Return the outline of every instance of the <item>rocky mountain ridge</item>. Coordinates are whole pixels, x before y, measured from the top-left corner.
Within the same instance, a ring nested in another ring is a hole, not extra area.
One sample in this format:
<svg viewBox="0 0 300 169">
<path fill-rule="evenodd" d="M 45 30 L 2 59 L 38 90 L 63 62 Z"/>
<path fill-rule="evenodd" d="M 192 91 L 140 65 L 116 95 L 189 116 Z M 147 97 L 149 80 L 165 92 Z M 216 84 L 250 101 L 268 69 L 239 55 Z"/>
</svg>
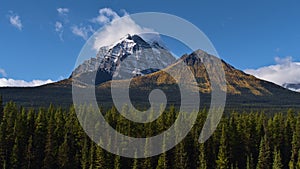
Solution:
<svg viewBox="0 0 300 169">
<path fill-rule="evenodd" d="M 85 76 L 90 77 L 89 73 L 97 73 L 97 77 L 99 80 L 91 83 L 101 84 L 100 83 L 111 80 L 112 78 L 119 79 L 124 79 L 129 78 L 133 76 L 142 76 L 146 74 L 149 74 L 164 68 L 175 62 L 176 58 L 166 49 L 156 42 L 147 42 L 143 40 L 140 36 L 136 35 L 130 35 L 128 34 L 115 43 L 109 46 L 105 46 L 100 48 L 97 56 L 85 61 L 75 69 L 72 73 L 71 78 L 81 78 Z"/>
</svg>

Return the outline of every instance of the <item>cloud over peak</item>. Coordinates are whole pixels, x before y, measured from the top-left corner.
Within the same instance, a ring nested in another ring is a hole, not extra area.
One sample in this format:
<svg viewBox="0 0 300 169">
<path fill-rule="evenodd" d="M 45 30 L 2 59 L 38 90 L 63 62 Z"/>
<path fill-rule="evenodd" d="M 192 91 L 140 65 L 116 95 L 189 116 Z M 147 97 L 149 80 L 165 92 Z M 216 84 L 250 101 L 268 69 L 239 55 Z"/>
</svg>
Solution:
<svg viewBox="0 0 300 169">
<path fill-rule="evenodd" d="M 143 27 L 137 24 L 130 16 L 126 11 L 122 11 L 124 12 L 123 16 L 118 15 L 118 14 L 111 9 L 109 8 L 104 8 L 99 10 L 99 15 L 96 17 L 92 19 L 92 22 L 100 24 L 104 24 L 103 29 L 95 34 L 95 39 L 93 47 L 96 50 L 103 46 L 107 46 L 112 44 L 119 40 L 122 37 L 128 34 L 139 34 L 143 37 L 142 38 L 146 39 L 149 37 L 144 37 L 140 34 L 147 33 L 151 33 L 149 32 L 156 34 L 157 37 L 159 37 L 158 33 L 155 33 L 152 29 Z"/>
<path fill-rule="evenodd" d="M 110 22 L 110 21 L 121 17 L 116 13 L 116 12 L 109 8 L 103 8 L 99 10 L 99 15 L 96 17 L 90 20 L 92 21 L 92 22 L 100 24 L 104 24 Z"/>
<path fill-rule="evenodd" d="M 99 10 L 99 15 L 89 20 L 90 22 L 89 24 L 77 26 L 77 25 L 71 27 L 72 33 L 75 35 L 87 40 L 89 36 L 93 33 L 95 33 L 93 41 L 93 50 L 99 50 L 99 48 L 103 46 L 107 46 L 111 45 L 117 41 L 121 38 L 128 34 L 139 34 L 146 40 L 150 38 L 149 34 L 148 35 L 149 37 L 143 37 L 143 33 L 153 33 L 157 36 L 155 38 L 151 37 L 152 39 L 156 39 L 159 37 L 158 33 L 154 33 L 152 29 L 142 27 L 135 22 L 125 10 L 122 11 L 123 14 L 121 15 L 114 11 L 110 8 L 103 8 Z M 103 28 L 97 32 L 95 30 L 101 27 Z"/>
</svg>

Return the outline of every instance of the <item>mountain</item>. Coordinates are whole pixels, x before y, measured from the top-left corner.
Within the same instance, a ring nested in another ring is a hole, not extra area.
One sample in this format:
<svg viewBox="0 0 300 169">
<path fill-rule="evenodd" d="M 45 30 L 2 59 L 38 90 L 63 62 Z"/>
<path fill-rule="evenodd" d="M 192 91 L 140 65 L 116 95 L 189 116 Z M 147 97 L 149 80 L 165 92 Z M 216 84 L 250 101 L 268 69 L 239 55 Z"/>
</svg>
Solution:
<svg viewBox="0 0 300 169">
<path fill-rule="evenodd" d="M 161 69 L 165 68 L 176 61 L 176 59 L 170 52 L 157 42 L 147 42 L 143 40 L 140 36 L 136 35 L 129 35 L 129 34 L 110 46 L 105 46 L 100 48 L 98 53 L 95 57 L 85 61 L 74 70 L 70 78 L 74 78 L 89 85 L 99 84 L 111 80 L 112 78 L 117 79 L 123 79 L 129 78 L 133 76 L 141 76 L 152 73 Z M 96 81 L 89 81 L 89 79 L 95 79 L 91 77 L 96 74 Z"/>
<path fill-rule="evenodd" d="M 286 88 L 293 91 L 300 92 L 300 84 L 298 83 L 285 83 L 282 85 L 285 89 Z"/>
<path fill-rule="evenodd" d="M 215 77 L 208 77 L 204 63 L 204 61 L 217 58 L 201 50 L 197 50 L 190 54 L 186 54 L 176 60 L 163 46 L 155 42 L 147 42 L 137 35 L 129 35 L 110 46 L 102 47 L 99 51 L 96 57 L 84 62 L 74 70 L 70 78 L 58 82 L 37 87 L 25 88 L 20 88 L 10 87 L 0 88 L 0 93 L 6 102 L 12 100 L 26 107 L 31 107 L 47 106 L 51 103 L 65 107 L 72 105 L 72 82 L 74 82 L 75 86 L 83 89 L 82 93 L 92 85 L 96 85 L 95 91 L 98 103 L 103 106 L 110 107 L 113 105 L 111 94 L 111 79 L 114 79 L 117 85 L 120 89 L 124 87 L 129 78 L 134 77 L 130 82 L 130 98 L 135 106 L 148 108 L 150 105 L 148 96 L 152 90 L 158 88 L 164 91 L 168 100 L 168 104 L 172 104 L 176 106 L 180 106 L 180 90 L 175 80 L 167 73 L 163 70 L 175 70 L 175 76 L 180 76 L 180 71 L 176 71 L 176 67 L 180 62 L 184 62 L 192 71 L 197 83 L 194 88 L 200 92 L 202 106 L 209 107 L 210 103 L 210 95 L 212 90 L 210 82 L 210 79 Z M 300 94 L 286 89 L 273 83 L 262 80 L 238 70 L 223 60 L 221 60 L 225 73 L 227 88 L 227 92 L 226 109 L 240 110 L 249 109 L 253 110 L 257 109 L 276 110 L 276 111 L 288 108 L 299 108 Z M 97 80 L 90 80 L 95 76 Z M 181 79 L 185 80 L 186 76 Z"/>
<path fill-rule="evenodd" d="M 286 89 L 273 83 L 259 79 L 235 68 L 223 60 L 221 60 L 223 68 L 225 72 L 227 91 L 227 108 L 237 109 L 239 107 L 245 107 L 253 109 L 276 107 L 279 108 L 296 107 L 300 100 L 300 94 Z M 131 83 L 131 99 L 147 102 L 148 97 L 143 96 L 148 96 L 151 91 L 156 88 L 160 88 L 171 98 L 171 102 L 175 103 L 179 103 L 180 93 L 179 89 L 174 79 L 162 70 L 148 75 L 132 79 Z M 203 62 L 204 59 L 216 58 L 201 50 L 198 50 L 188 55 L 184 55 L 176 62 L 185 62 L 189 67 L 193 73 L 198 84 L 198 89 L 201 95 L 201 101 L 204 105 L 209 106 L 210 102 L 211 84 Z M 111 82 L 109 81 L 98 86 L 98 90 L 110 90 Z M 171 65 L 167 69 L 172 69 L 176 70 L 176 63 Z M 118 82 L 121 89 L 125 83 L 124 80 Z M 140 93 L 135 95 L 134 93 Z"/>
</svg>

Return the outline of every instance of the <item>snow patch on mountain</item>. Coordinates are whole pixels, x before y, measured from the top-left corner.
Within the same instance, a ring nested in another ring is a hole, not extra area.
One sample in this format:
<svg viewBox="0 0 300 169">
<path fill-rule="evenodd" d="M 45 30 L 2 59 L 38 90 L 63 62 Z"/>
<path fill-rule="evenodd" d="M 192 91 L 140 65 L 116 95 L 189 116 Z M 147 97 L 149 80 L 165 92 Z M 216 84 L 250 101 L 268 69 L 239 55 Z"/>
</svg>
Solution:
<svg viewBox="0 0 300 169">
<path fill-rule="evenodd" d="M 282 85 L 285 89 L 286 88 L 293 91 L 300 92 L 300 83 L 285 83 Z"/>
</svg>

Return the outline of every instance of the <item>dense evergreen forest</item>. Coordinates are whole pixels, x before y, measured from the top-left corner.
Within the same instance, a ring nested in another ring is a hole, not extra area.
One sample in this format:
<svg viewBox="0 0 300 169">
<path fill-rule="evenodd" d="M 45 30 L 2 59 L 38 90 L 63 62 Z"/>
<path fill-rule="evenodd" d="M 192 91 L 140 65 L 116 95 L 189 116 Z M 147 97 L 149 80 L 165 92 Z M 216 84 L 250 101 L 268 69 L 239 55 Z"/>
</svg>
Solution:
<svg viewBox="0 0 300 169">
<path fill-rule="evenodd" d="M 86 168 L 117 169 L 121 168 L 130 169 L 163 169 L 168 168 L 189 169 L 199 169 L 214 168 L 225 169 L 229 168 L 266 169 L 278 169 L 283 168 L 300 169 L 300 115 L 290 110 L 287 112 L 279 112 L 273 115 L 266 115 L 262 112 L 236 113 L 232 112 L 222 118 L 217 130 L 210 139 L 203 144 L 199 144 L 197 140 L 206 117 L 206 110 L 200 111 L 195 126 L 185 139 L 174 148 L 158 156 L 142 159 L 133 159 L 120 157 L 112 154 L 104 150 L 91 141 L 84 132 L 79 123 L 76 116 L 75 110 L 72 106 L 67 110 L 62 109 L 51 105 L 46 109 L 40 108 L 40 110 L 19 108 L 14 102 L 10 102 L 0 106 L 1 117 L 0 134 L 0 168 L 5 169 L 53 169 L 57 168 L 68 169 Z M 147 135 L 160 132 L 166 129 L 173 122 L 176 117 L 175 109 L 170 107 L 160 118 L 149 124 L 139 124 L 135 125 L 119 116 L 115 108 L 106 111 L 105 116 L 112 126 L 121 132 L 131 135 L 135 135 L 142 131 Z"/>
</svg>

